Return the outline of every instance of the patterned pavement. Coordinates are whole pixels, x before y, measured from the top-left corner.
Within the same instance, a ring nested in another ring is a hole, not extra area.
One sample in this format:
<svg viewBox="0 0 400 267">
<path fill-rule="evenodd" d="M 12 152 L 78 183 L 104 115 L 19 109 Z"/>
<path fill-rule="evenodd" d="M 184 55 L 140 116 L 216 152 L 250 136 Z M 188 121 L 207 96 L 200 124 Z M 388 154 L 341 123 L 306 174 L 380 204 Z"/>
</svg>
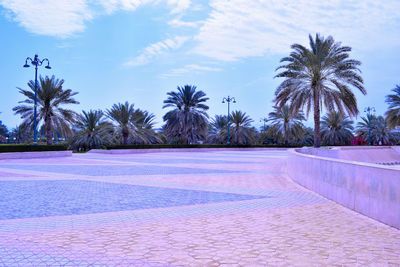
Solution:
<svg viewBox="0 0 400 267">
<path fill-rule="evenodd" d="M 342 207 L 299 186 L 285 175 L 287 153 L 283 151 L 256 151 L 176 152 L 120 155 L 78 154 L 74 157 L 0 161 L 0 266 L 291 266 L 400 266 L 400 231 Z"/>
</svg>

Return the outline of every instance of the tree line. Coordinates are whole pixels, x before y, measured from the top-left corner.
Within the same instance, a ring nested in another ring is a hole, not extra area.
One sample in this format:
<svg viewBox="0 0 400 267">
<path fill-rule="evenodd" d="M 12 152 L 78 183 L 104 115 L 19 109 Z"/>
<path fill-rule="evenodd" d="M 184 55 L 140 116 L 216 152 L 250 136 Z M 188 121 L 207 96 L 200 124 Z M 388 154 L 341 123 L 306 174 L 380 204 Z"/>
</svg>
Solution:
<svg viewBox="0 0 400 267">
<path fill-rule="evenodd" d="M 399 133 L 392 130 L 400 125 L 400 85 L 396 86 L 386 98 L 389 108 L 384 117 L 368 113 L 354 128 L 352 118 L 359 114 L 356 97 L 352 91 L 354 88 L 366 95 L 360 68 L 361 62 L 350 58 L 351 48 L 334 41 L 331 36 L 325 38 L 316 33 L 315 38 L 309 36 L 309 48 L 293 43 L 290 55 L 281 59 L 281 65 L 275 70 L 279 73 L 274 77 L 283 79 L 275 92 L 274 111 L 268 114 L 267 124 L 259 130 L 252 126 L 253 120 L 245 112 L 238 110 L 232 111 L 229 115 L 217 115 L 213 118 L 209 117 L 206 93 L 193 85 L 178 86 L 176 90 L 167 93 L 163 108 L 169 109 L 163 117 L 164 125 L 159 129 L 155 129 L 155 116 L 148 111 L 138 108 L 131 102 L 118 103 L 105 110 L 87 110 L 79 114 L 67 108 L 68 105 L 80 104 L 74 97 L 79 93 L 63 88 L 64 80 L 53 77 L 40 77 L 37 90 L 38 104 L 38 128 L 39 136 L 44 137 L 47 144 L 52 144 L 54 140 L 65 140 L 74 150 L 86 150 L 114 144 L 196 144 L 200 143 L 221 144 L 227 143 L 228 133 L 228 120 L 230 132 L 229 138 L 231 144 L 273 144 L 296 145 L 349 145 L 355 134 L 367 141 L 370 134 L 372 144 L 393 144 L 399 141 Z M 10 132 L 0 121 L 0 142 L 4 142 L 8 136 L 8 142 L 23 143 L 32 143 L 35 81 L 28 81 L 28 89 L 17 88 L 26 98 L 13 108 L 16 115 L 20 115 L 24 122 Z M 314 128 L 307 127 L 303 124 L 311 110 L 313 114 Z M 327 110 L 322 118 L 323 108 Z"/>
</svg>

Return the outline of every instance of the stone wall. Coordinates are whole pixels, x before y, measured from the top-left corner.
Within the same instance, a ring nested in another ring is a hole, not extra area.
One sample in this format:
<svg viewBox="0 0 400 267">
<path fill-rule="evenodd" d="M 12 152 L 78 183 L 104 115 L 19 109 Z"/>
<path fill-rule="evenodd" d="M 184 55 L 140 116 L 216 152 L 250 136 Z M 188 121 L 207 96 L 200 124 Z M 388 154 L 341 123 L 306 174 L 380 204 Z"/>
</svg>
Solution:
<svg viewBox="0 0 400 267">
<path fill-rule="evenodd" d="M 307 154 L 305 149 L 292 149 L 289 153 L 287 173 L 292 179 L 301 185 L 321 195 L 355 211 L 394 227 L 400 229 L 400 168 L 395 166 L 384 166 L 376 164 L 346 160 L 335 158 L 339 155 L 335 151 L 330 158 L 326 156 L 328 152 L 326 150 L 319 153 L 315 151 L 309 150 Z M 318 155 L 314 154 L 325 154 L 325 157 Z"/>
</svg>

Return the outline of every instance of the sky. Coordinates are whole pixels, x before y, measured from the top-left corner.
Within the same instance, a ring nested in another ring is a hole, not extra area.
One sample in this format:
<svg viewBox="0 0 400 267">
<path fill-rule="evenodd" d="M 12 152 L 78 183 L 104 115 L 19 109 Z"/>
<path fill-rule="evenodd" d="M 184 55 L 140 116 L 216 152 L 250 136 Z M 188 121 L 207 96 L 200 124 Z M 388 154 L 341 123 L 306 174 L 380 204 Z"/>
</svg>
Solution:
<svg viewBox="0 0 400 267">
<path fill-rule="evenodd" d="M 22 68 L 26 58 L 38 53 L 40 59 L 49 58 L 52 69 L 39 68 L 39 75 L 53 75 L 57 78 L 65 80 L 64 87 L 80 93 L 75 97 L 81 104 L 68 106 L 79 113 L 83 110 L 98 109 L 106 110 L 116 103 L 129 102 L 156 115 L 157 128 L 162 125 L 162 116 L 168 111 L 162 108 L 166 93 L 186 84 L 194 85 L 208 95 L 209 116 L 227 113 L 227 104 L 221 103 L 223 97 L 234 96 L 237 102 L 231 105 L 231 110 L 242 110 L 254 119 L 253 126 L 262 126 L 261 120 L 272 111 L 275 89 L 282 80 L 274 77 L 281 58 L 289 54 L 293 43 L 308 45 L 308 35 L 318 33 L 326 37 L 330 35 L 337 41 L 352 48 L 351 57 L 362 62 L 361 69 L 367 96 L 356 91 L 360 113 L 356 120 L 365 115 L 364 109 L 369 106 L 375 108 L 378 115 L 384 114 L 387 109 L 385 98 L 400 80 L 400 0 L 350 0 L 215 0 L 205 1 L 181 0 L 0 0 L 0 21 L 2 61 L 0 72 L 0 120 L 10 129 L 15 127 L 22 121 L 12 110 L 23 98 L 16 87 L 27 88 L 27 81 L 34 79 L 34 68 Z M 311 126 L 312 113 L 307 124 Z"/>
</svg>

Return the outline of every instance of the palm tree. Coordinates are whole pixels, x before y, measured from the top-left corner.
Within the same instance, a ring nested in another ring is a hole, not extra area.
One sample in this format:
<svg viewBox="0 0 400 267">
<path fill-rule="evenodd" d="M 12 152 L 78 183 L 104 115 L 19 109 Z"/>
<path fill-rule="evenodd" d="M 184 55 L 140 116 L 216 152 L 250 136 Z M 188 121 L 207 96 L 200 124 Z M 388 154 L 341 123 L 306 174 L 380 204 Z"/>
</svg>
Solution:
<svg viewBox="0 0 400 267">
<path fill-rule="evenodd" d="M 227 138 L 227 125 L 228 121 L 226 115 L 215 115 L 215 117 L 211 119 L 209 126 L 208 138 L 207 138 L 209 143 L 214 143 L 221 144 L 225 143 L 225 142 Z"/>
<path fill-rule="evenodd" d="M 186 85 L 182 87 L 177 86 L 177 92 L 172 91 L 167 93 L 168 97 L 164 102 L 163 108 L 167 108 L 170 107 L 175 109 L 169 111 L 164 115 L 163 119 L 166 123 L 165 128 L 166 135 L 171 139 L 179 140 L 187 144 L 194 143 L 198 140 L 204 140 L 206 135 L 207 127 L 207 120 L 208 116 L 206 112 L 209 108 L 208 106 L 204 104 L 209 98 L 205 97 L 207 95 L 202 91 L 196 91 L 196 86 L 190 85 Z"/>
<path fill-rule="evenodd" d="M 350 144 L 352 138 L 354 137 L 352 132 L 354 129 L 352 125 L 353 121 L 348 118 L 350 117 L 340 115 L 339 112 L 332 111 L 334 112 L 330 112 L 322 118 L 321 125 L 321 132 L 322 142 L 326 145 L 345 145 Z"/>
<path fill-rule="evenodd" d="M 389 105 L 389 109 L 386 113 L 386 118 L 388 125 L 391 129 L 395 128 L 396 126 L 400 126 L 400 86 L 396 84 L 396 87 L 391 90 L 395 93 L 390 95 L 386 96 L 386 101 Z"/>
<path fill-rule="evenodd" d="M 131 131 L 131 124 L 130 126 L 131 119 L 135 111 L 134 106 L 134 104 L 129 104 L 127 100 L 124 104 L 118 103 L 119 104 L 114 104 L 110 109 L 106 111 L 107 116 L 118 124 L 119 129 L 118 132 L 121 133 L 124 145 L 128 144 L 128 138 Z"/>
<path fill-rule="evenodd" d="M 7 126 L 3 124 L 1 120 L 0 121 L 0 137 L 3 141 L 1 142 L 4 142 L 5 138 L 7 135 L 9 131 L 8 130 Z"/>
<path fill-rule="evenodd" d="M 269 119 L 272 123 L 271 127 L 269 127 L 268 132 L 272 134 L 278 142 L 281 138 L 282 140 L 283 138 L 285 146 L 289 144 L 289 140 L 290 138 L 295 140 L 303 138 L 304 132 L 304 127 L 302 123 L 305 119 L 305 118 L 302 112 L 298 112 L 294 117 L 291 112 L 288 103 L 281 108 L 274 107 L 275 111 L 269 113 Z"/>
<path fill-rule="evenodd" d="M 72 97 L 79 93 L 74 92 L 70 89 L 63 89 L 64 80 L 57 79 L 53 75 L 50 79 L 47 75 L 45 78 L 40 77 L 40 81 L 38 85 L 37 92 L 38 116 L 38 128 L 40 128 L 46 132 L 47 144 L 52 144 L 52 137 L 56 135 L 57 132 L 66 137 L 70 136 L 72 132 L 70 126 L 74 122 L 77 115 L 74 111 L 63 108 L 62 105 L 71 104 L 80 104 Z M 14 114 L 20 114 L 22 119 L 24 119 L 23 123 L 33 130 L 34 112 L 34 102 L 35 82 L 31 80 L 28 83 L 29 90 L 18 88 L 19 92 L 28 98 L 20 102 L 28 105 L 20 105 L 13 108 Z"/>
<path fill-rule="evenodd" d="M 299 144 L 306 146 L 312 146 L 314 143 L 314 129 L 310 127 L 305 127 L 304 129 L 305 133 L 301 140 L 300 140 Z"/>
<path fill-rule="evenodd" d="M 132 139 L 133 143 L 138 144 L 149 144 L 162 143 L 160 136 L 153 130 L 155 115 L 144 110 L 138 109 L 132 114 L 130 121 L 131 121 L 133 137 Z"/>
<path fill-rule="evenodd" d="M 386 121 L 383 116 L 377 116 L 372 114 L 368 114 L 367 117 L 361 117 L 362 121 L 357 124 L 357 129 L 356 134 L 360 136 L 365 140 L 369 140 L 369 130 L 370 128 L 371 141 L 371 145 L 386 144 L 390 142 L 395 141 L 393 137 L 394 137 L 389 128 Z"/>
<path fill-rule="evenodd" d="M 237 111 L 233 111 L 230 115 L 230 121 L 232 122 L 231 141 L 234 144 L 251 144 L 254 142 L 254 138 L 255 134 L 254 128 L 251 128 L 251 124 L 253 121 L 245 112 Z"/>
<path fill-rule="evenodd" d="M 89 112 L 83 111 L 78 120 L 76 124 L 76 130 L 75 134 L 70 141 L 70 145 L 73 149 L 78 150 L 82 149 L 85 150 L 95 148 L 100 148 L 101 146 L 108 145 L 112 144 L 113 138 L 114 129 L 112 124 L 104 120 L 104 113 L 100 110 L 90 110 Z"/>
<path fill-rule="evenodd" d="M 274 77 L 281 77 L 286 79 L 278 86 L 275 93 L 276 97 L 276 105 L 281 108 L 287 103 L 290 102 L 291 111 L 293 115 L 305 107 L 307 115 L 313 106 L 314 120 L 314 147 L 320 147 L 320 112 L 323 104 L 328 110 L 336 110 L 343 115 L 345 110 L 350 116 L 358 114 L 357 102 L 355 96 L 351 90 L 351 86 L 357 88 L 364 94 L 366 94 L 359 68 L 362 62 L 348 58 L 352 47 L 341 46 L 341 43 L 337 42 L 329 35 L 326 39 L 317 34 L 315 40 L 309 34 L 310 49 L 298 44 L 294 44 L 290 47 L 294 50 L 288 57 L 281 58 L 281 62 L 285 62 L 285 65 L 280 66 L 275 70 L 283 70 Z"/>
<path fill-rule="evenodd" d="M 31 131 L 29 126 L 23 123 L 13 129 L 12 130 L 10 134 L 10 138 L 12 138 L 13 142 L 16 143 L 28 143 L 32 138 L 32 131 Z"/>
</svg>

